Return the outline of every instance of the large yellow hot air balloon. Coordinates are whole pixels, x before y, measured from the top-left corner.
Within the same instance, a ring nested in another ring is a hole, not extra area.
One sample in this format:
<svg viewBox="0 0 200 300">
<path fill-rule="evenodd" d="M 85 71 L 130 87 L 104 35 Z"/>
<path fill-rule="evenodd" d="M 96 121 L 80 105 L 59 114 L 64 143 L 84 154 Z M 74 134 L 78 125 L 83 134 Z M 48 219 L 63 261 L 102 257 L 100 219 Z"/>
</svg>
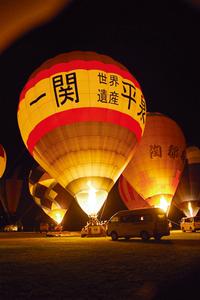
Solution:
<svg viewBox="0 0 200 300">
<path fill-rule="evenodd" d="M 92 52 L 85 52 L 75 51 L 67 54 L 62 54 L 46 62 L 32 74 L 21 94 L 18 112 L 18 123 L 23 140 L 35 160 L 58 182 L 74 196 L 83 210 L 90 216 L 96 216 L 107 197 L 109 191 L 118 178 L 125 167 L 132 157 L 135 148 L 143 133 L 146 117 L 146 104 L 139 84 L 126 68 L 106 55 L 102 55 Z"/>
<path fill-rule="evenodd" d="M 185 138 L 182 131 L 175 121 L 165 115 L 158 113 L 147 113 L 146 124 L 144 134 L 140 143 L 138 146 L 133 158 L 124 171 L 123 175 L 138 193 L 152 206 L 162 208 L 167 211 L 177 187 L 184 167 L 185 157 Z"/>
<path fill-rule="evenodd" d="M 6 162 L 7 160 L 6 153 L 2 145 L 0 143 L 0 178 L 2 177 L 5 171 L 6 167 Z"/>
<path fill-rule="evenodd" d="M 29 175 L 29 189 L 32 196 L 36 204 L 41 207 L 44 212 L 58 224 L 60 224 L 62 221 L 71 203 L 72 198 L 70 194 L 47 173 L 39 166 L 32 170 Z"/>
<path fill-rule="evenodd" d="M 196 216 L 200 208 L 200 149 L 195 146 L 191 146 L 186 148 L 186 162 L 184 170 L 179 184 L 173 199 L 172 202 L 175 206 L 181 210 L 187 217 L 191 217 Z"/>
</svg>

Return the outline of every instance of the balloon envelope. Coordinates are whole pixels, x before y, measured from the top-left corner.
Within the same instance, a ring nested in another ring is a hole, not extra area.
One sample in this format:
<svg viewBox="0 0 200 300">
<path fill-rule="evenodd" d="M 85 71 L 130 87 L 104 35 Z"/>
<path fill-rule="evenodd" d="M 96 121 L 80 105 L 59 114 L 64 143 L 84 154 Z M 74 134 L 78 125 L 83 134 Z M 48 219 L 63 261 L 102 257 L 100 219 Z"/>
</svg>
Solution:
<svg viewBox="0 0 200 300">
<path fill-rule="evenodd" d="M 130 210 L 148 207 L 150 207 L 150 206 L 133 188 L 125 178 L 123 175 L 121 175 L 119 180 L 118 187 L 121 198 L 128 209 Z"/>
<path fill-rule="evenodd" d="M 1 182 L 1 194 L 0 198 L 5 211 L 11 216 L 16 214 L 20 199 L 22 190 L 23 180 L 21 179 L 13 178 L 9 178 L 11 179 L 6 179 Z"/>
<path fill-rule="evenodd" d="M 36 204 L 42 208 L 42 210 L 58 224 L 62 222 L 63 218 L 67 211 L 71 203 L 72 198 L 64 188 L 59 184 L 47 173 L 39 166 L 31 171 L 29 177 L 29 189 L 32 196 Z"/>
<path fill-rule="evenodd" d="M 0 178 L 2 177 L 5 171 L 6 167 L 6 162 L 7 160 L 6 153 L 2 145 L 0 143 Z"/>
<path fill-rule="evenodd" d="M 187 147 L 186 150 L 186 158 L 187 158 L 184 170 L 179 184 L 173 199 L 173 204 L 183 212 L 187 217 L 196 216 L 200 208 L 200 150 L 198 147 L 192 146 L 194 147 Z"/>
<path fill-rule="evenodd" d="M 137 192 L 152 206 L 160 207 L 167 211 L 175 192 L 179 182 L 181 174 L 183 170 L 185 158 L 185 139 L 181 129 L 174 120 L 160 113 L 147 113 L 146 124 L 144 134 L 140 142 L 132 159 L 124 171 L 123 175 Z"/>
<path fill-rule="evenodd" d="M 91 216 L 96 215 L 106 199 L 109 191 L 114 184 L 129 161 L 132 157 L 135 148 L 143 133 L 146 117 L 146 104 L 139 84 L 126 68 L 106 55 L 102 55 L 92 52 L 85 52 L 75 51 L 66 54 L 62 54 L 46 62 L 32 74 L 29 80 L 21 93 L 18 112 L 18 123 L 22 137 L 28 149 L 35 159 L 50 175 L 73 195 L 87 214 Z"/>
</svg>

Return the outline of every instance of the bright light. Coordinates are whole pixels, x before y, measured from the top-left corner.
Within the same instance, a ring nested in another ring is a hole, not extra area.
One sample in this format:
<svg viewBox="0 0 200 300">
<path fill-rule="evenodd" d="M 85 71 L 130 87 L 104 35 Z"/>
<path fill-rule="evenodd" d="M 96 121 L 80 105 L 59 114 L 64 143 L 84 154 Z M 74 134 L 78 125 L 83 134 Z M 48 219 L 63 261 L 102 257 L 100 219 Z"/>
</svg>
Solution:
<svg viewBox="0 0 200 300">
<path fill-rule="evenodd" d="M 88 189 L 78 193 L 77 195 L 76 193 L 76 198 L 79 205 L 86 214 L 90 217 L 94 217 L 96 218 L 98 213 L 106 199 L 108 194 L 105 190 L 97 190 L 93 187 L 91 182 L 89 180 L 87 183 Z"/>
<path fill-rule="evenodd" d="M 62 214 L 61 216 L 60 212 L 56 212 L 55 215 L 55 219 L 58 224 L 62 222 Z"/>
<path fill-rule="evenodd" d="M 190 217 L 192 217 L 194 213 L 193 212 L 192 206 L 190 201 L 188 204 L 188 208 L 190 215 Z"/>
<path fill-rule="evenodd" d="M 195 201 L 192 199 L 189 200 L 188 198 L 188 201 L 183 202 L 184 205 L 182 209 L 184 213 L 187 217 L 193 217 L 197 215 L 200 208 L 199 207 L 198 201 Z"/>
<path fill-rule="evenodd" d="M 58 224 L 60 224 L 61 223 L 66 212 L 66 209 L 63 209 L 59 208 L 61 209 L 56 209 L 52 210 L 49 212 L 48 213 L 49 216 Z"/>
<path fill-rule="evenodd" d="M 167 211 L 169 207 L 169 204 L 166 199 L 162 196 L 160 199 L 160 201 L 158 205 L 155 206 L 161 208 L 164 212 L 168 212 Z"/>
</svg>

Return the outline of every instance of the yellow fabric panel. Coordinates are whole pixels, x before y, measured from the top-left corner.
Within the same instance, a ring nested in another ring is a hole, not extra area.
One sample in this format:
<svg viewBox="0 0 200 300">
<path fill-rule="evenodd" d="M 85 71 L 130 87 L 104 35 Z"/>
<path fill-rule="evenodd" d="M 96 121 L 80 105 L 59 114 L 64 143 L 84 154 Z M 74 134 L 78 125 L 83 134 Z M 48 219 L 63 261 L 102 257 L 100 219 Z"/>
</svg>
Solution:
<svg viewBox="0 0 200 300">
<path fill-rule="evenodd" d="M 114 181 L 107 177 L 91 176 L 93 177 L 81 177 L 77 179 L 71 181 L 66 187 L 69 192 L 74 196 L 80 192 L 84 191 L 88 189 L 88 183 L 90 182 L 92 187 L 98 191 L 101 190 L 106 191 L 110 191 L 110 190 L 114 184 Z M 65 177 L 64 175 L 63 179 Z M 66 172 L 67 174 L 67 171 Z"/>
<path fill-rule="evenodd" d="M 131 156 L 136 140 L 133 133 L 128 130 L 117 125 L 95 122 L 96 124 L 90 123 L 86 125 L 78 124 L 65 126 L 55 129 L 53 133 L 47 135 L 40 140 L 35 148 L 34 155 L 35 159 L 38 161 L 46 162 L 47 172 L 53 175 L 55 179 L 65 187 L 71 182 L 79 178 L 91 176 L 108 177 L 113 181 L 117 180 L 125 165 L 129 156 Z M 78 137 L 69 137 L 73 131 L 78 132 Z"/>
<path fill-rule="evenodd" d="M 4 157 L 0 156 L 0 179 L 2 177 L 5 171 L 6 167 L 7 158 L 4 150 Z"/>
</svg>

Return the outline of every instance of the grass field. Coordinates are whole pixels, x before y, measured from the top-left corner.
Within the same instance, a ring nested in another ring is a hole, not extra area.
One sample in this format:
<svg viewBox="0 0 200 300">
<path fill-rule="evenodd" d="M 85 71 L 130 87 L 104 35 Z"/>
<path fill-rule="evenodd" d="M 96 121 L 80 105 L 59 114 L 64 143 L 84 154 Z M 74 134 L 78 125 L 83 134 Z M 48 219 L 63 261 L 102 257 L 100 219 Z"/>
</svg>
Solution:
<svg viewBox="0 0 200 300">
<path fill-rule="evenodd" d="M 140 239 L 122 240 L 113 243 L 109 237 L 95 238 L 84 238 L 74 235 L 66 237 L 47 237 L 38 233 L 0 233 L 0 299 L 132 299 L 147 300 L 154 299 L 158 300 L 167 299 L 186 299 L 197 292 L 199 293 L 200 273 L 200 233 L 183 233 L 179 231 L 172 231 L 170 236 L 163 238 L 159 243 L 152 240 L 143 243 Z"/>
</svg>

